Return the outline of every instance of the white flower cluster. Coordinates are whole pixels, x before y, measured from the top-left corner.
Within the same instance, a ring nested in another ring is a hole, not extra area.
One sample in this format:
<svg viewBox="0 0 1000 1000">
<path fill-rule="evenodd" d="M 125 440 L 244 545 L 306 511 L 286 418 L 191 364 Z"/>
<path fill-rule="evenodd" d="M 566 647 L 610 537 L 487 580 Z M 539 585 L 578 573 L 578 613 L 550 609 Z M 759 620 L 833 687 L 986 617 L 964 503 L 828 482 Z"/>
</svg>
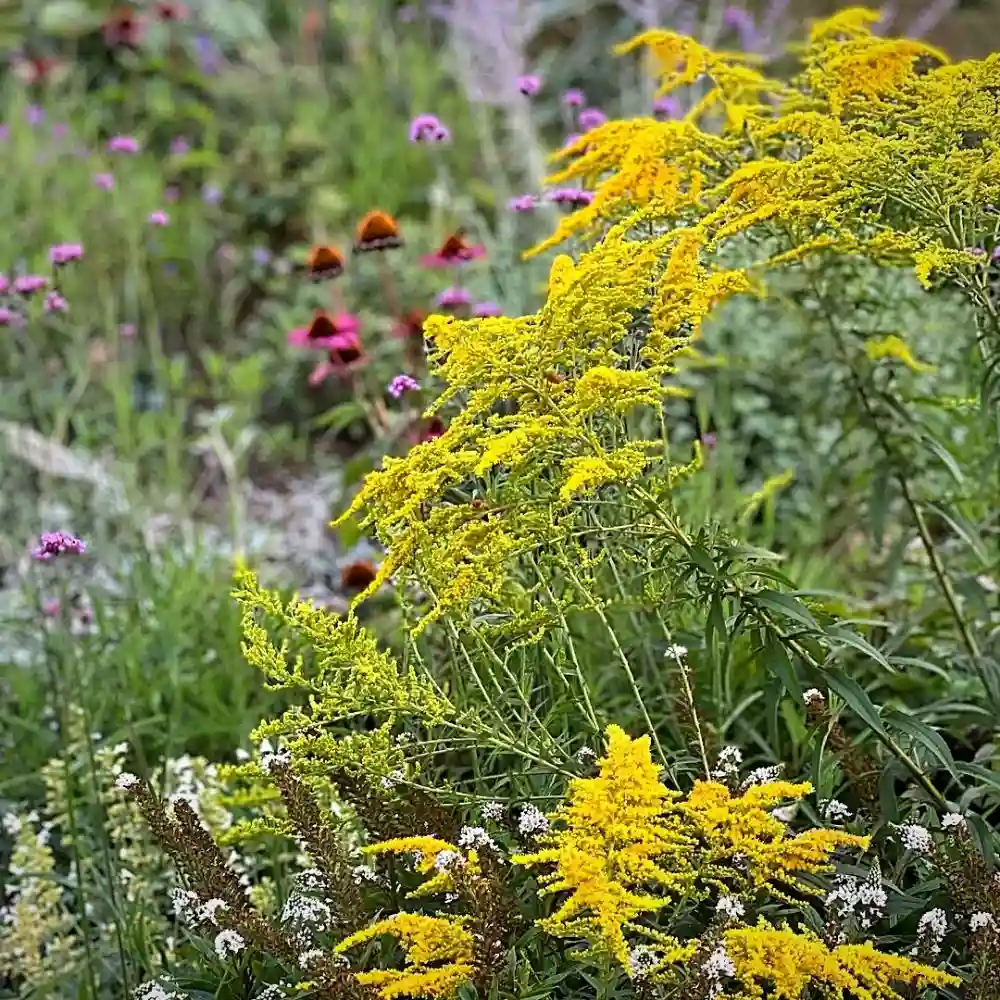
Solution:
<svg viewBox="0 0 1000 1000">
<path fill-rule="evenodd" d="M 967 820 L 961 813 L 950 812 L 942 817 L 941 822 L 942 829 L 956 832 L 963 830 L 967 827 Z"/>
<path fill-rule="evenodd" d="M 483 827 L 474 827 L 466 826 L 461 829 L 458 839 L 458 846 L 466 849 L 473 848 L 488 848 L 495 851 L 497 850 L 497 845 L 493 839 Z"/>
<path fill-rule="evenodd" d="M 666 655 L 676 661 L 683 661 L 687 656 L 688 650 L 685 646 L 678 644 L 674 644 L 666 649 Z"/>
<path fill-rule="evenodd" d="M 970 930 L 974 933 L 989 927 L 995 926 L 995 921 L 993 915 L 983 910 L 972 914 L 969 923 Z"/>
<path fill-rule="evenodd" d="M 742 918 L 745 914 L 745 906 L 737 897 L 729 895 L 724 895 L 719 898 L 716 907 L 716 912 L 725 919 L 731 921 L 736 921 Z"/>
<path fill-rule="evenodd" d="M 482 809 L 483 820 L 496 822 L 502 819 L 506 810 L 504 804 L 494 801 L 486 803 Z"/>
<path fill-rule="evenodd" d="M 808 707 L 824 704 L 826 700 L 824 695 L 818 688 L 811 688 L 803 693 L 803 698 L 804 704 Z"/>
<path fill-rule="evenodd" d="M 238 955 L 246 946 L 246 940 L 237 932 L 231 929 L 221 930 L 215 938 L 214 944 L 217 955 L 222 960 Z"/>
<path fill-rule="evenodd" d="M 378 881 L 378 874 L 376 870 L 369 865 L 359 864 L 352 869 L 352 880 L 355 885 L 360 885 L 366 883 L 374 883 Z"/>
<path fill-rule="evenodd" d="M 756 785 L 764 785 L 778 780 L 781 776 L 785 765 L 779 764 L 777 765 L 767 766 L 754 769 L 744 780 L 740 786 L 740 791 L 743 792 Z"/>
<path fill-rule="evenodd" d="M 169 990 L 159 983 L 155 982 L 148 982 L 141 985 L 134 990 L 132 994 L 132 1000 L 182 1000 L 182 995 L 174 990 Z"/>
<path fill-rule="evenodd" d="M 574 756 L 577 762 L 583 765 L 593 763 L 597 758 L 597 752 L 591 747 L 586 745 L 579 748 Z"/>
<path fill-rule="evenodd" d="M 929 854 L 933 849 L 933 840 L 927 828 L 918 824 L 906 824 L 898 827 L 899 840 L 906 849 L 918 854 Z"/>
<path fill-rule="evenodd" d="M 728 781 L 737 777 L 743 760 L 743 752 L 736 746 L 726 746 L 720 752 L 717 759 L 716 766 L 711 775 L 716 780 Z"/>
<path fill-rule="evenodd" d="M 457 852 L 449 850 L 445 850 L 438 853 L 434 861 L 434 868 L 440 872 L 447 872 L 453 869 L 462 867 L 466 861 L 461 854 Z"/>
<path fill-rule="evenodd" d="M 193 919 L 196 912 L 196 908 L 200 905 L 199 897 L 192 891 L 179 888 L 173 888 L 170 893 L 172 908 L 174 915 L 187 919 Z"/>
<path fill-rule="evenodd" d="M 518 830 L 523 835 L 535 836 L 548 831 L 549 823 L 544 814 L 533 804 L 528 804 L 522 808 L 518 818 Z"/>
<path fill-rule="evenodd" d="M 218 914 L 229 909 L 228 904 L 223 900 L 219 898 L 213 898 L 204 903 L 198 910 L 198 916 L 201 921 L 218 926 Z"/>
<path fill-rule="evenodd" d="M 126 790 L 131 788 L 138 784 L 139 780 L 137 776 L 128 772 L 123 772 L 117 776 L 115 787 L 121 790 Z"/>
<path fill-rule="evenodd" d="M 725 978 L 730 978 L 736 975 L 736 969 L 735 965 L 723 946 L 720 945 L 709 957 L 703 965 L 702 970 L 709 982 L 709 995 L 713 997 L 718 996 L 724 989 L 722 981 Z"/>
<path fill-rule="evenodd" d="M 882 886 L 880 869 L 874 868 L 866 880 L 850 875 L 838 875 L 834 880 L 833 887 L 825 899 L 825 903 L 837 917 L 844 921 L 852 917 L 862 929 L 868 929 L 884 915 L 888 900 L 886 892 Z"/>
<path fill-rule="evenodd" d="M 820 802 L 820 810 L 822 815 L 826 822 L 833 823 L 844 823 L 848 821 L 852 818 L 852 812 L 848 806 L 834 798 Z"/>
<path fill-rule="evenodd" d="M 380 783 L 383 789 L 390 790 L 400 783 L 404 779 L 405 775 L 402 769 L 395 769 L 392 773 L 381 778 Z"/>
<path fill-rule="evenodd" d="M 260 766 L 262 771 L 267 774 L 271 774 L 275 767 L 281 768 L 289 766 L 293 760 L 290 751 L 285 749 L 274 752 L 267 752 L 262 755 L 260 759 Z"/>
<path fill-rule="evenodd" d="M 636 979 L 643 979 L 657 965 L 659 960 L 654 950 L 648 945 L 640 944 L 630 950 L 628 958 L 628 971 L 631 978 Z"/>
<path fill-rule="evenodd" d="M 922 948 L 935 957 L 940 951 L 942 942 L 947 932 L 948 926 L 947 917 L 943 909 L 935 908 L 923 914 L 918 923 L 918 932 L 919 944 L 911 949 L 911 954 L 917 954 Z"/>
</svg>

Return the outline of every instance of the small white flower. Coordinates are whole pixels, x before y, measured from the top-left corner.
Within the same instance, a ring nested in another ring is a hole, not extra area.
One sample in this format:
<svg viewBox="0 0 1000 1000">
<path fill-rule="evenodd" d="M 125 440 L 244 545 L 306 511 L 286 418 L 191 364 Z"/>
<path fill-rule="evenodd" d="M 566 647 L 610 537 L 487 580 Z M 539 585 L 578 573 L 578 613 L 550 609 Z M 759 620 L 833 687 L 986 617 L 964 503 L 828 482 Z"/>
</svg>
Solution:
<svg viewBox="0 0 1000 1000">
<path fill-rule="evenodd" d="M 737 897 L 729 895 L 724 895 L 718 901 L 716 907 L 716 912 L 727 920 L 735 921 L 741 919 L 745 914 L 745 906 Z"/>
<path fill-rule="evenodd" d="M 322 959 L 324 954 L 323 949 L 311 949 L 301 953 L 298 957 L 298 963 L 304 970 L 308 970 L 313 964 Z"/>
<path fill-rule="evenodd" d="M 686 658 L 689 650 L 684 646 L 679 644 L 674 644 L 667 648 L 666 655 L 676 661 L 680 661 Z"/>
<path fill-rule="evenodd" d="M 503 818 L 505 811 L 505 807 L 501 802 L 492 801 L 486 803 L 482 809 L 483 818 L 488 821 L 498 821 Z"/>
<path fill-rule="evenodd" d="M 22 822 L 19 816 L 12 812 L 8 812 L 3 815 L 2 821 L 2 825 L 5 832 L 12 837 L 17 836 L 21 830 L 22 826 Z"/>
<path fill-rule="evenodd" d="M 175 915 L 185 917 L 190 915 L 199 902 L 197 894 L 192 891 L 178 888 L 174 888 L 170 893 L 173 911 Z"/>
<path fill-rule="evenodd" d="M 235 752 L 235 756 L 237 761 L 244 762 L 250 759 L 252 754 L 244 748 L 237 748 Z"/>
<path fill-rule="evenodd" d="M 485 847 L 496 850 L 497 846 L 493 839 L 484 828 L 466 826 L 461 829 L 458 839 L 458 846 L 465 848 L 476 848 Z"/>
<path fill-rule="evenodd" d="M 260 760 L 260 766 L 263 771 L 268 774 L 276 767 L 286 767 L 290 765 L 292 760 L 291 753 L 287 750 L 283 750 L 276 752 L 263 754 Z"/>
<path fill-rule="evenodd" d="M 355 866 L 352 870 L 352 880 L 356 886 L 367 882 L 372 883 L 378 881 L 378 875 L 375 869 L 367 865 L 362 864 Z"/>
<path fill-rule="evenodd" d="M 743 792 L 756 785 L 764 785 L 775 781 L 779 779 L 783 771 L 783 764 L 777 764 L 779 765 L 767 766 L 754 769 L 744 780 L 740 787 L 740 791 Z"/>
<path fill-rule="evenodd" d="M 126 790 L 131 788 L 138 784 L 139 780 L 137 776 L 128 772 L 123 772 L 116 778 L 115 787 L 121 790 Z"/>
<path fill-rule="evenodd" d="M 214 944 L 217 955 L 222 960 L 238 955 L 246 946 L 246 940 L 237 932 L 230 929 L 221 931 L 215 938 Z"/>
<path fill-rule="evenodd" d="M 382 777 L 380 783 L 383 788 L 387 790 L 390 790 L 396 786 L 405 776 L 403 770 L 397 769 L 389 775 Z"/>
<path fill-rule="evenodd" d="M 743 760 L 743 752 L 736 746 L 725 746 L 719 753 L 715 769 L 712 773 L 712 777 L 721 780 L 727 780 L 736 777 Z"/>
<path fill-rule="evenodd" d="M 803 701 L 806 706 L 820 705 L 826 702 L 825 696 L 818 688 L 811 688 L 803 693 Z"/>
<path fill-rule="evenodd" d="M 536 835 L 546 832 L 549 827 L 549 822 L 543 813 L 533 804 L 528 804 L 522 808 L 518 820 L 518 830 L 523 835 Z"/>
<path fill-rule="evenodd" d="M 848 806 L 836 799 L 831 799 L 820 803 L 820 808 L 823 816 L 826 821 L 832 823 L 841 823 L 849 821 L 852 817 L 852 813 Z"/>
<path fill-rule="evenodd" d="M 642 979 L 656 966 L 659 960 L 655 952 L 649 945 L 636 945 L 629 953 L 628 960 L 628 971 L 631 978 L 636 979 Z"/>
<path fill-rule="evenodd" d="M 941 820 L 941 825 L 943 829 L 951 831 L 965 828 L 967 824 L 966 818 L 961 813 L 950 812 L 943 816 Z"/>
<path fill-rule="evenodd" d="M 155 982 L 149 982 L 139 986 L 133 991 L 132 996 L 133 1000 L 181 1000 L 181 994 L 173 990 L 168 991 L 160 984 Z"/>
<path fill-rule="evenodd" d="M 595 750 L 589 746 L 583 746 L 577 750 L 575 757 L 580 764 L 588 764 L 596 760 L 597 754 Z"/>
<path fill-rule="evenodd" d="M 936 955 L 940 950 L 941 943 L 947 932 L 947 917 L 943 909 L 935 908 L 923 914 L 918 923 L 918 933 L 921 943 L 932 955 Z M 916 946 L 911 950 L 911 954 L 916 954 L 920 948 Z"/>
<path fill-rule="evenodd" d="M 928 829 L 918 824 L 905 824 L 898 828 L 899 839 L 905 848 L 917 854 L 929 854 L 933 848 L 933 841 Z"/>
<path fill-rule="evenodd" d="M 716 984 L 723 978 L 733 977 L 736 973 L 735 965 L 723 946 L 719 946 L 711 954 L 702 967 L 703 971 L 708 978 Z"/>
<path fill-rule="evenodd" d="M 218 925 L 217 913 L 229 909 L 228 904 L 223 900 L 219 898 L 212 898 L 203 904 L 200 908 L 198 912 L 199 919 L 207 923 Z"/>
<path fill-rule="evenodd" d="M 995 925 L 994 917 L 989 913 L 984 911 L 980 911 L 972 914 L 969 923 L 970 930 L 974 933 L 979 931 L 987 927 L 991 927 Z"/>
<path fill-rule="evenodd" d="M 446 872 L 456 867 L 460 867 L 464 862 L 463 856 L 456 851 L 445 850 L 438 853 L 434 862 L 434 867 L 440 872 Z"/>
<path fill-rule="evenodd" d="M 776 808 L 771 811 L 771 815 L 780 822 L 787 823 L 791 822 L 794 818 L 797 812 L 797 804 L 793 803 L 786 806 Z"/>
</svg>

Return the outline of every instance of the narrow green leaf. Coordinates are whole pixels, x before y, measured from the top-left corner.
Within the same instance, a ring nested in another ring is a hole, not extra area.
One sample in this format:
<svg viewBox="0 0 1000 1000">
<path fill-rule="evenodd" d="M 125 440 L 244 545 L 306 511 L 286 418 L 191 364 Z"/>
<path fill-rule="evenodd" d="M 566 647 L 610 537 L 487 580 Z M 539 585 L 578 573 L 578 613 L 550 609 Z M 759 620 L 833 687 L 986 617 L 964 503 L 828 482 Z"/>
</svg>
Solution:
<svg viewBox="0 0 1000 1000">
<path fill-rule="evenodd" d="M 951 751 L 939 733 L 918 720 L 916 716 L 910 716 L 891 711 L 883 714 L 882 718 L 886 725 L 908 735 L 911 739 L 922 746 L 958 781 L 959 777 Z"/>
<path fill-rule="evenodd" d="M 784 646 L 772 631 L 768 630 L 766 639 L 762 651 L 762 658 L 763 664 L 770 674 L 780 680 L 786 692 L 801 702 L 803 691 L 792 662 Z"/>
<path fill-rule="evenodd" d="M 838 694 L 852 711 L 874 732 L 884 739 L 889 737 L 878 711 L 866 692 L 850 677 L 840 670 L 829 670 L 823 669 L 823 673 L 830 688 Z"/>
<path fill-rule="evenodd" d="M 866 656 L 874 660 L 890 672 L 895 672 L 885 656 L 862 637 L 851 630 L 835 626 L 830 626 L 825 631 L 826 635 L 840 643 L 855 648 Z"/>
<path fill-rule="evenodd" d="M 818 624 L 807 607 L 801 602 L 790 595 L 770 590 L 764 590 L 751 595 L 754 601 L 780 615 L 813 629 L 819 629 Z"/>
</svg>

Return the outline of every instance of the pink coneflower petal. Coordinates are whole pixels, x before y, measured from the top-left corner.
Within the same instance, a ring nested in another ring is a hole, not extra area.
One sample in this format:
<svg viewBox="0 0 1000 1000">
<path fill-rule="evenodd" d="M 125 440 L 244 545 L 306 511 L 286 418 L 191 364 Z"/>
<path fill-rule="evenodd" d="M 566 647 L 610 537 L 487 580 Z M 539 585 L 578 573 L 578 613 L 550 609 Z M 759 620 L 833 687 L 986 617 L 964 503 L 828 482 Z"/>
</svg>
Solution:
<svg viewBox="0 0 1000 1000">
<path fill-rule="evenodd" d="M 23 275 L 14 279 L 11 288 L 13 292 L 20 295 L 29 296 L 45 288 L 48 283 L 48 277 L 37 275 Z"/>
<path fill-rule="evenodd" d="M 489 301 L 478 303 L 472 309 L 473 316 L 480 318 L 496 317 L 503 315 L 503 309 L 499 304 Z"/>
<path fill-rule="evenodd" d="M 310 374 L 308 378 L 308 385 L 314 388 L 326 381 L 335 371 L 334 366 L 327 360 L 320 361 Z"/>
<path fill-rule="evenodd" d="M 353 344 L 357 341 L 360 328 L 360 320 L 358 316 L 348 313 L 342 313 L 334 315 L 319 311 L 309 326 L 293 329 L 286 336 L 286 342 L 293 347 L 323 350 L 328 351 L 342 349 Z"/>
<path fill-rule="evenodd" d="M 169 224 L 169 214 L 162 210 L 155 210 L 149 214 L 149 222 L 154 225 L 165 226 Z"/>
<path fill-rule="evenodd" d="M 469 305 L 471 302 L 471 295 L 468 290 L 460 287 L 451 287 L 442 291 L 437 298 L 437 304 L 440 308 L 447 309 L 453 309 Z"/>
</svg>

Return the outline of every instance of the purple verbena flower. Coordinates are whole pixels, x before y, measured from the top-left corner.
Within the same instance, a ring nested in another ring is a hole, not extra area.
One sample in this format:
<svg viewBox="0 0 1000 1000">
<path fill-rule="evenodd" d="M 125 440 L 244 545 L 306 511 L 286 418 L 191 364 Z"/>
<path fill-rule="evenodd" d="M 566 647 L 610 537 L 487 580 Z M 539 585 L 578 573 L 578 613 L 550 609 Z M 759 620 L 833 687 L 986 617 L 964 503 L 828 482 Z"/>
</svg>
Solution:
<svg viewBox="0 0 1000 1000">
<path fill-rule="evenodd" d="M 536 196 L 529 194 L 524 194 L 513 197 L 509 200 L 508 205 L 509 210 L 517 213 L 532 212 L 536 207 L 538 202 Z"/>
<path fill-rule="evenodd" d="M 536 95 L 540 89 L 542 83 L 541 78 L 536 75 L 524 75 L 517 77 L 516 82 L 517 88 L 522 95 L 530 97 Z"/>
<path fill-rule="evenodd" d="M 66 300 L 57 291 L 51 291 L 46 294 L 44 305 L 44 311 L 48 313 L 63 312 L 67 311 L 68 306 Z"/>
<path fill-rule="evenodd" d="M 585 95 L 581 89 L 571 88 L 564 93 L 563 98 L 563 104 L 567 107 L 573 108 L 582 107 L 586 100 Z"/>
<path fill-rule="evenodd" d="M 222 198 L 222 190 L 218 185 L 212 184 L 205 184 L 202 188 L 201 195 L 204 203 L 210 205 L 218 205 Z"/>
<path fill-rule="evenodd" d="M 21 325 L 22 317 L 14 310 L 5 306 L 0 306 L 0 327 L 16 327 Z"/>
<path fill-rule="evenodd" d="M 10 281 L 6 274 L 0 273 L 0 295 L 6 294 L 10 286 Z"/>
<path fill-rule="evenodd" d="M 418 382 L 408 374 L 400 374 L 393 378 L 388 387 L 389 394 L 394 398 L 398 399 L 408 392 L 418 391 L 420 387 Z"/>
<path fill-rule="evenodd" d="M 149 214 L 149 222 L 154 225 L 165 226 L 169 224 L 169 214 L 162 210 L 155 210 Z"/>
<path fill-rule="evenodd" d="M 475 304 L 472 310 L 473 316 L 480 318 L 495 317 L 503 315 L 503 309 L 498 303 L 488 301 Z"/>
<path fill-rule="evenodd" d="M 607 121 L 607 116 L 601 109 L 593 107 L 582 109 L 579 115 L 578 122 L 581 129 L 585 132 L 596 128 L 603 124 Z"/>
<path fill-rule="evenodd" d="M 134 137 L 120 135 L 111 138 L 108 143 L 107 147 L 109 152 L 133 155 L 139 153 L 139 143 Z"/>
<path fill-rule="evenodd" d="M 436 116 L 431 114 L 419 114 L 411 121 L 408 132 L 410 143 L 438 143 L 447 141 L 450 137 L 450 132 Z"/>
<path fill-rule="evenodd" d="M 87 551 L 86 543 L 72 534 L 60 531 L 41 533 L 38 546 L 32 554 L 35 559 L 41 561 L 50 561 L 56 557 L 66 554 L 82 555 Z"/>
<path fill-rule="evenodd" d="M 13 292 L 20 295 L 29 296 L 45 288 L 48 283 L 48 278 L 40 275 L 23 275 L 14 279 L 11 288 Z"/>
<path fill-rule="evenodd" d="M 681 112 L 680 102 L 674 97 L 670 95 L 661 95 L 654 100 L 653 105 L 653 111 L 655 115 L 670 118 L 676 118 L 680 116 Z"/>
<path fill-rule="evenodd" d="M 80 259 L 83 255 L 83 248 L 82 244 L 76 243 L 54 244 L 49 250 L 49 257 L 50 261 L 53 265 L 58 266 Z"/>
<path fill-rule="evenodd" d="M 269 250 L 265 247 L 255 247 L 252 251 L 252 260 L 259 266 L 266 266 L 271 262 L 272 256 Z"/>
<path fill-rule="evenodd" d="M 176 136 L 171 140 L 170 151 L 171 155 L 180 156 L 184 155 L 190 151 L 190 145 L 186 138 L 182 136 Z"/>
<path fill-rule="evenodd" d="M 45 118 L 45 110 L 38 106 L 32 105 L 25 110 L 25 118 L 27 123 L 32 126 L 36 126 L 42 123 Z"/>
<path fill-rule="evenodd" d="M 454 309 L 471 304 L 471 296 L 467 289 L 459 287 L 449 287 L 441 292 L 437 298 L 437 304 L 440 308 L 447 309 Z"/>
<path fill-rule="evenodd" d="M 103 172 L 95 174 L 93 179 L 96 186 L 107 191 L 112 190 L 115 186 L 115 179 L 113 175 L 109 173 Z"/>
<path fill-rule="evenodd" d="M 575 207 L 585 206 L 591 204 L 594 198 L 594 192 L 579 188 L 567 187 L 551 190 L 547 196 L 549 201 L 555 204 L 568 205 Z"/>
</svg>

